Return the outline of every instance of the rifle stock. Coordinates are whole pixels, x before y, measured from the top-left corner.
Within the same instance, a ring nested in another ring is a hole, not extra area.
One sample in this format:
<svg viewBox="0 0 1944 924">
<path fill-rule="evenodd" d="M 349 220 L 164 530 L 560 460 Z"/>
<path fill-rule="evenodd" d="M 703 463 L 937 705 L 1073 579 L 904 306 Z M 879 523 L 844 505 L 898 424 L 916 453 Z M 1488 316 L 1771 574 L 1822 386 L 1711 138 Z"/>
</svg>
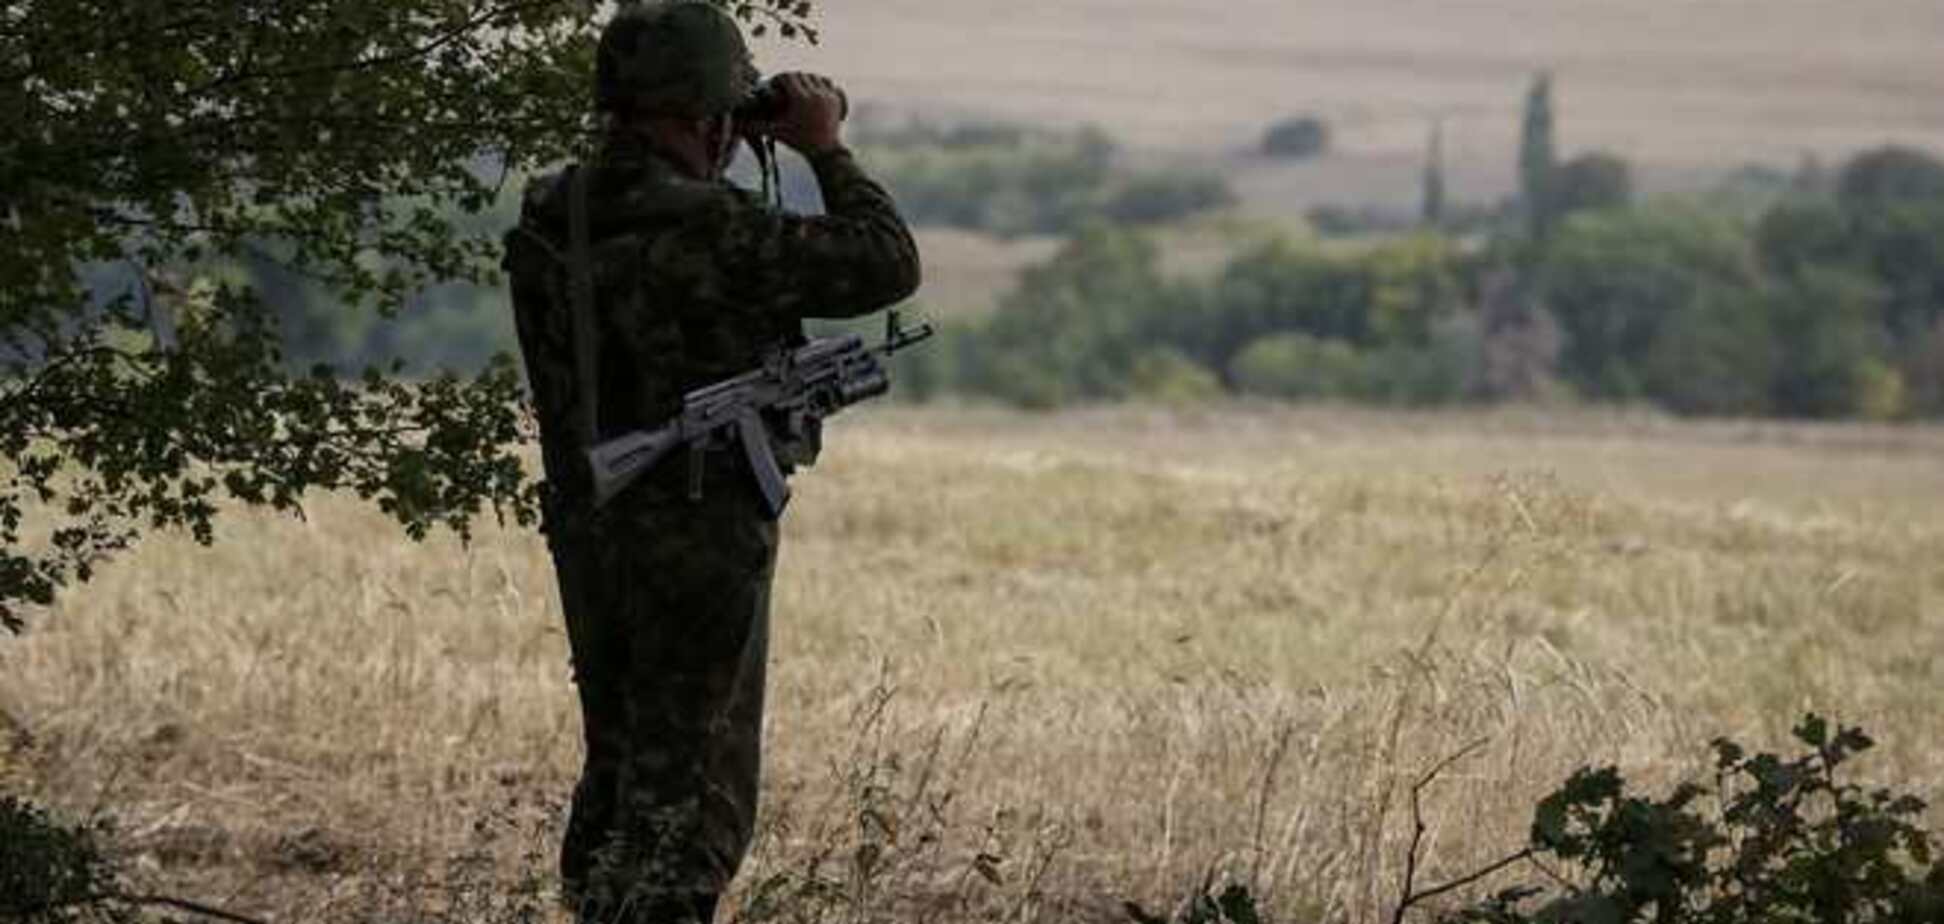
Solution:
<svg viewBox="0 0 1944 924">
<path fill-rule="evenodd" d="M 588 452 L 592 475 L 595 507 L 601 507 L 683 441 L 679 427 L 671 424 L 653 431 L 635 431 L 593 446 Z"/>
</svg>

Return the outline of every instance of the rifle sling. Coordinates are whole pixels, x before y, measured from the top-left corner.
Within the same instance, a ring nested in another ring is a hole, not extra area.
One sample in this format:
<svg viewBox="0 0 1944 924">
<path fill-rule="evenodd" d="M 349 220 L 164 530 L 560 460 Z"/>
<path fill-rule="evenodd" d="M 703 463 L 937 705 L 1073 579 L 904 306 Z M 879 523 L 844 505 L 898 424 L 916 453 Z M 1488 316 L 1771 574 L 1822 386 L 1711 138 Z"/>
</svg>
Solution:
<svg viewBox="0 0 1944 924">
<path fill-rule="evenodd" d="M 600 430 L 599 397 L 599 357 L 595 315 L 588 207 L 588 171 L 582 164 L 571 168 L 568 206 L 569 242 L 570 307 L 572 316 L 579 413 L 577 423 L 583 446 L 591 449 L 599 442 Z"/>
</svg>

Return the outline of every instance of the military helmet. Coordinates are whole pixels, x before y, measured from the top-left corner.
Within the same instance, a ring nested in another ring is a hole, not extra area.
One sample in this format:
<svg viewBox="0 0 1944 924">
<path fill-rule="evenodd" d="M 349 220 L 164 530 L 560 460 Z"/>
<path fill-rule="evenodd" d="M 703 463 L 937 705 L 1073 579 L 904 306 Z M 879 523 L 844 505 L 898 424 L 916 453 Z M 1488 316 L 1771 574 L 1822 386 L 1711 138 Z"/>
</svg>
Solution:
<svg viewBox="0 0 1944 924">
<path fill-rule="evenodd" d="M 624 4 L 603 30 L 597 52 L 595 90 L 597 108 L 604 112 L 703 117 L 731 110 L 750 95 L 760 77 L 738 25 L 730 15 L 708 0 L 648 0 Z"/>
</svg>

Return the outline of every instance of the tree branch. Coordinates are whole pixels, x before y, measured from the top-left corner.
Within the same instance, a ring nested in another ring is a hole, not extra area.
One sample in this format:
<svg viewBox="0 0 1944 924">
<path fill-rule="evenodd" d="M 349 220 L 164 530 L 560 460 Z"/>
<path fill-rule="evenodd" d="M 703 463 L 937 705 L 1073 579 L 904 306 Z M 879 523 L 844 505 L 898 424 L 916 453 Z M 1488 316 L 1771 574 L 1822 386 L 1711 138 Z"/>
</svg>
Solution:
<svg viewBox="0 0 1944 924">
<path fill-rule="evenodd" d="M 392 54 L 372 58 L 275 71 L 240 71 L 222 76 L 181 93 L 184 98 L 202 96 L 214 91 L 245 83 L 267 80 L 278 81 L 376 69 L 420 59 L 471 33 L 495 19 L 529 9 L 561 5 L 561 0 L 528 0 L 493 7 L 468 19 L 419 46 Z"/>
<path fill-rule="evenodd" d="M 144 895 L 117 894 L 107 897 L 121 903 L 141 907 L 166 907 L 236 924 L 270 924 L 267 920 L 248 916 L 210 905 L 166 895 L 150 894 Z"/>
<path fill-rule="evenodd" d="M 1406 913 L 1421 902 L 1477 881 L 1531 854 L 1530 848 L 1465 877 L 1421 892 L 1413 892 L 1423 838 L 1427 830 L 1422 814 L 1421 793 L 1448 768 L 1483 747 L 1489 740 L 1481 738 L 1472 742 L 1435 764 L 1415 781 L 1410 790 L 1413 830 L 1402 881 L 1403 896 L 1391 919 L 1391 924 L 1402 924 Z"/>
</svg>

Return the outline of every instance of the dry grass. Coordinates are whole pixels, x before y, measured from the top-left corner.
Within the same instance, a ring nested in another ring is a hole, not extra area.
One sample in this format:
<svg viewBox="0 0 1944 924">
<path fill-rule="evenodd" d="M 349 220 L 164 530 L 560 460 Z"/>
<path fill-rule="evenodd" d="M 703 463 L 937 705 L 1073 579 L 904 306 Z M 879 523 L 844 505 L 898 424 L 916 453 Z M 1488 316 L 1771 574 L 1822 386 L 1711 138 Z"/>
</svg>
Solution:
<svg viewBox="0 0 1944 924">
<path fill-rule="evenodd" d="M 1548 67 L 1561 78 L 1569 145 L 1613 147 L 1645 160 L 1718 163 L 1726 152 L 1787 162 L 1805 149 L 1829 153 L 1890 136 L 1944 145 L 1944 105 L 1934 92 L 1944 17 L 1930 0 L 1859 0 L 1835 11 L 1823 0 L 1718 0 L 1646 7 L 1620 0 L 1462 0 L 1433 4 L 1404 0 L 1232 0 L 1215 9 L 1189 0 L 1085 0 L 1051 5 L 1020 0 L 992 0 L 983 4 L 915 6 L 888 2 L 833 3 L 823 10 L 824 45 L 766 43 L 760 51 L 777 66 L 809 65 L 834 73 L 869 98 L 1067 122 L 1096 121 L 1145 144 L 1179 149 L 1254 142 L 1266 121 L 1304 108 L 1324 112 L 1345 127 L 1353 151 L 1421 150 L 1427 117 L 1440 113 L 1454 119 L 1454 154 L 1483 153 L 1508 164 L 1525 80 Z"/>
<path fill-rule="evenodd" d="M 1503 413 L 1445 416 L 1231 408 L 1202 411 L 1106 410 L 1037 418 L 976 409 L 878 410 L 841 421 L 824 464 L 800 480 L 778 581 L 766 836 L 743 882 L 786 889 L 815 864 L 849 889 L 817 906 L 825 919 L 1108 920 L 1121 897 L 1161 904 L 1213 866 L 1253 880 L 1291 920 L 1373 921 L 1397 895 L 1409 778 L 1475 738 L 1490 742 L 1430 792 L 1430 879 L 1473 865 L 1521 839 L 1532 802 L 1579 763 L 1614 761 L 1649 780 L 1693 770 L 1707 738 L 1726 733 L 1773 745 L 1806 708 L 1863 724 L 1884 739 L 1867 772 L 1924 790 L 1944 776 L 1944 481 L 1944 432 L 1920 429 L 1674 423 L 1654 418 Z M 24 725 L 6 761 L 15 787 L 67 807 L 112 806 L 151 876 L 181 891 L 294 920 L 369 919 L 378 907 L 452 902 L 437 886 L 479 864 L 497 878 L 542 873 L 578 756 L 578 733 L 547 565 L 535 536 L 490 530 L 468 550 L 443 540 L 414 546 L 365 509 L 326 499 L 305 523 L 240 515 L 214 550 L 154 540 L 0 652 L 0 705 Z M 854 876 L 855 849 L 868 843 L 890 859 L 874 878 Z M 998 856 L 999 885 L 972 874 L 977 852 Z"/>
<path fill-rule="evenodd" d="M 1071 0 L 1057 4 L 996 0 L 975 4 L 913 4 L 880 0 L 822 5 L 824 45 L 766 43 L 759 50 L 770 68 L 805 67 L 832 73 L 862 97 L 917 111 L 1021 118 L 1055 124 L 1097 123 L 1143 148 L 1202 153 L 1251 149 L 1269 122 L 1299 112 L 1318 112 L 1332 121 L 1343 156 L 1323 165 L 1249 172 L 1244 185 L 1255 199 L 1410 202 L 1431 120 L 1445 119 L 1455 198 L 1487 202 L 1510 189 L 1523 93 L 1532 73 L 1547 68 L 1558 74 L 1561 142 L 1568 151 L 1607 148 L 1637 162 L 1652 185 L 1693 182 L 1689 167 L 1718 171 L 1749 160 L 1790 167 L 1807 151 L 1832 160 L 1860 147 L 1890 141 L 1944 148 L 1944 97 L 1938 94 L 1944 15 L 1934 0 L 1715 0 L 1644 5 L 1626 0 L 1304 0 L 1231 0 L 1215 6 L 1193 0 Z"/>
</svg>

